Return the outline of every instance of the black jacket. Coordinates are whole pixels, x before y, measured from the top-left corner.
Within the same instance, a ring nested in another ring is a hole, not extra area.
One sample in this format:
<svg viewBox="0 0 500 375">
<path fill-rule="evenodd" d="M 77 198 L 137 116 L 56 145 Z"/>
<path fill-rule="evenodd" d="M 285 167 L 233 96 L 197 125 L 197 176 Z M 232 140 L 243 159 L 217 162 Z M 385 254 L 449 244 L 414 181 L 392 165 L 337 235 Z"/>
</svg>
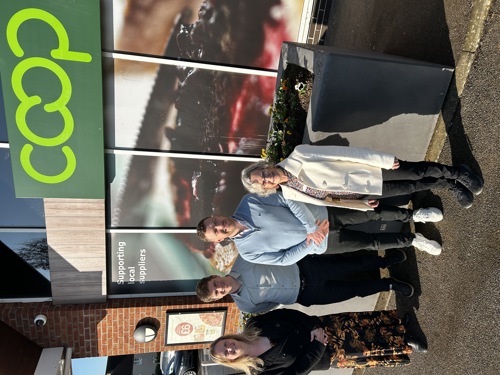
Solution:
<svg viewBox="0 0 500 375">
<path fill-rule="evenodd" d="M 270 350 L 259 356 L 264 362 L 265 369 L 262 374 L 269 375 L 304 375 L 313 370 L 317 370 L 329 368 L 329 353 L 325 350 L 326 346 L 316 340 L 311 341 L 311 331 L 317 327 L 321 326 L 320 320 L 315 316 L 310 316 L 299 311 L 286 309 L 280 309 L 249 319 L 248 324 L 256 325 L 261 331 L 261 336 L 268 337 L 275 345 Z"/>
</svg>

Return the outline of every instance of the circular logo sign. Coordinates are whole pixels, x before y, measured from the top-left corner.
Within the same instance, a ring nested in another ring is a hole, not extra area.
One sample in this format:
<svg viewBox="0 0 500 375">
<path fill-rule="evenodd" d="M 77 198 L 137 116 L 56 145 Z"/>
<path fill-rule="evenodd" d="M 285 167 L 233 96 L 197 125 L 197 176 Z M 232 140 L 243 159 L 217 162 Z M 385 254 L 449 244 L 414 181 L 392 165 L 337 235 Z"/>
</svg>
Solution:
<svg viewBox="0 0 500 375">
<path fill-rule="evenodd" d="M 190 334 L 193 330 L 193 325 L 187 322 L 183 322 L 183 323 L 178 324 L 175 329 L 176 334 L 180 336 L 186 336 Z"/>
</svg>

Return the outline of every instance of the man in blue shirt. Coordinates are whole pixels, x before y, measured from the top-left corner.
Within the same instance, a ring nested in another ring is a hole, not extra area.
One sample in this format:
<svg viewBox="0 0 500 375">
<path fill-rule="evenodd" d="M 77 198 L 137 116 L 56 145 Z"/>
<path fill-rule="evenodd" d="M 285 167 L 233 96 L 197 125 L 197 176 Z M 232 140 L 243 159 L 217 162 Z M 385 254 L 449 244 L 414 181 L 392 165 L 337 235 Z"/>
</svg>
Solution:
<svg viewBox="0 0 500 375">
<path fill-rule="evenodd" d="M 427 208 L 416 211 L 392 207 L 378 207 L 372 211 L 362 211 L 320 206 L 285 199 L 279 192 L 267 197 L 262 197 L 255 194 L 248 194 L 244 196 L 232 218 L 221 216 L 213 216 L 202 219 L 198 225 L 197 234 L 203 240 L 209 242 L 219 242 L 226 239 L 233 239 L 242 258 L 250 262 L 285 266 L 293 264 L 308 255 L 316 254 L 349 252 L 362 249 L 377 250 L 414 246 L 433 255 L 440 255 L 441 247 L 437 242 L 429 240 L 418 233 L 394 233 L 372 234 L 349 230 L 345 226 L 375 220 L 396 221 L 438 221 L 442 219 L 442 212 L 435 208 Z"/>
<path fill-rule="evenodd" d="M 296 264 L 285 266 L 265 265 L 248 262 L 238 256 L 229 274 L 223 277 L 213 275 L 200 280 L 196 289 L 197 296 L 204 302 L 212 302 L 220 299 L 227 295 L 231 296 L 238 307 L 241 311 L 251 313 L 260 313 L 271 310 L 282 304 L 289 304 L 298 303 L 305 306 L 327 304 L 339 302 L 358 296 L 362 297 L 384 291 L 393 290 L 407 297 L 412 297 L 414 290 L 412 285 L 392 278 L 381 278 L 370 275 L 369 271 L 377 271 L 381 268 L 386 268 L 406 260 L 406 254 L 399 249 L 382 258 L 373 252 L 364 255 L 359 252 L 344 254 L 320 255 L 307 256 Z"/>
</svg>

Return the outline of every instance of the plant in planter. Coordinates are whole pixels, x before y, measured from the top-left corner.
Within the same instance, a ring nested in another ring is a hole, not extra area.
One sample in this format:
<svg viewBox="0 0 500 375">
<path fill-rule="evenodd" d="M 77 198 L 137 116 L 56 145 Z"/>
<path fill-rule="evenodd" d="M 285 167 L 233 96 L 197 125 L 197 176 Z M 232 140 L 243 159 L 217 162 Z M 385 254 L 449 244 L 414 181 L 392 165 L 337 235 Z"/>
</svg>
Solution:
<svg viewBox="0 0 500 375">
<path fill-rule="evenodd" d="M 262 150 L 262 158 L 276 163 L 281 161 L 289 155 L 297 145 L 302 143 L 311 93 L 312 84 L 314 78 L 312 73 L 305 69 L 293 64 L 288 64 L 285 70 L 278 89 L 275 96 L 275 103 L 270 107 L 271 123 L 268 139 L 267 148 Z"/>
</svg>

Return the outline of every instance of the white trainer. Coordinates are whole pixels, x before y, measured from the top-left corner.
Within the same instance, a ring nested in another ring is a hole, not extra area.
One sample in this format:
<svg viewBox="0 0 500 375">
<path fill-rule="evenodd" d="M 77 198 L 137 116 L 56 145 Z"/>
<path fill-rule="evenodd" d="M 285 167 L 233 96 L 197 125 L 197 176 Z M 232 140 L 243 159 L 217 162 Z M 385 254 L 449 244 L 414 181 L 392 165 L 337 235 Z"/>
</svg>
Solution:
<svg viewBox="0 0 500 375">
<path fill-rule="evenodd" d="M 443 214 L 441 210 L 437 208 L 433 207 L 428 207 L 430 208 L 421 208 L 413 212 L 413 221 L 416 222 L 420 222 L 424 223 L 429 222 L 438 222 L 442 220 L 443 220 Z"/>
<path fill-rule="evenodd" d="M 441 254 L 442 250 L 442 249 L 441 245 L 437 242 L 433 240 L 430 240 L 426 238 L 421 234 L 419 233 L 415 233 L 415 237 L 412 242 L 412 246 L 419 249 L 420 250 L 428 253 L 428 254 L 437 256 L 437 255 Z"/>
</svg>

